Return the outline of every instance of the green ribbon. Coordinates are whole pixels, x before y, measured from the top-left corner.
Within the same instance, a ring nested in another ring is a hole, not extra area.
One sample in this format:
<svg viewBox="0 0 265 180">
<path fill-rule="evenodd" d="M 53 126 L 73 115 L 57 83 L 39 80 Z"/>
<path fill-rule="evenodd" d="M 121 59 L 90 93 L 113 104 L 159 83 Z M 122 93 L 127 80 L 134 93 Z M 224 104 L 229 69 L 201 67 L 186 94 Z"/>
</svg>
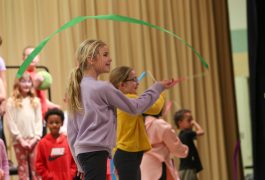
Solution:
<svg viewBox="0 0 265 180">
<path fill-rule="evenodd" d="M 16 75 L 17 78 L 20 78 L 32 61 L 40 52 L 51 38 L 58 33 L 70 27 L 87 19 L 94 19 L 111 20 L 115 21 L 132 23 L 137 24 L 148 26 L 152 28 L 156 29 L 169 34 L 173 36 L 179 40 L 185 45 L 191 49 L 199 59 L 203 65 L 204 67 L 208 68 L 208 65 L 199 53 L 188 43 L 183 39 L 176 34 L 170 31 L 158 26 L 149 23 L 142 20 L 137 19 L 113 14 L 114 15 L 108 15 L 88 16 L 79 16 L 73 19 L 66 23 L 39 43 L 34 50 L 27 58 L 20 67 Z"/>
</svg>

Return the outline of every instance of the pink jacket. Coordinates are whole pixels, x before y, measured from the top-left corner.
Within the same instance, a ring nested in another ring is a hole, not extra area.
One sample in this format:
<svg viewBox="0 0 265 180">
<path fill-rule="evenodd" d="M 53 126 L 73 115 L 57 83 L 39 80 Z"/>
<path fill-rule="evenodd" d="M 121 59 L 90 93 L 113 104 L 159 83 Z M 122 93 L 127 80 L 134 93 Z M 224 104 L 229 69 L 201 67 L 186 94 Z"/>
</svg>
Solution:
<svg viewBox="0 0 265 180">
<path fill-rule="evenodd" d="M 178 173 L 174 165 L 174 160 L 173 162 L 172 156 L 184 158 L 188 155 L 188 148 L 186 145 L 182 144 L 171 125 L 162 119 L 157 119 L 151 116 L 147 116 L 145 120 L 145 124 L 149 140 L 152 146 L 152 149 L 144 154 L 141 165 L 141 176 L 142 180 L 152 180 L 159 179 L 162 174 L 162 162 L 165 162 L 167 169 L 167 180 L 179 180 Z"/>
</svg>

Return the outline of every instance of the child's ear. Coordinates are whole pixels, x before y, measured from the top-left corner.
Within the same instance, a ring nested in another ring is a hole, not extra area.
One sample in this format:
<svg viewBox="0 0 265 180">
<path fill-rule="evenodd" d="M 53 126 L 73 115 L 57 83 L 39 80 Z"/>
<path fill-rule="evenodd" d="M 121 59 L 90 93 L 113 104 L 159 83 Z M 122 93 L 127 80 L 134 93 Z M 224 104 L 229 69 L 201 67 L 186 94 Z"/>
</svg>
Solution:
<svg viewBox="0 0 265 180">
<path fill-rule="evenodd" d="M 88 65 L 92 65 L 94 63 L 94 59 L 90 57 L 87 58 L 87 63 Z"/>
</svg>

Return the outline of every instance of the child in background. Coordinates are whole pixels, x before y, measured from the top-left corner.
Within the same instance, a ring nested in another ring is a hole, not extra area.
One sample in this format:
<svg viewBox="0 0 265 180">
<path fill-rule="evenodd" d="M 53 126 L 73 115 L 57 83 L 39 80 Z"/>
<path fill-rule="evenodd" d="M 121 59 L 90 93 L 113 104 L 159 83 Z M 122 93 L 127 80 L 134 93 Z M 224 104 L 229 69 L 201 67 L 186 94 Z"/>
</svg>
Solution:
<svg viewBox="0 0 265 180">
<path fill-rule="evenodd" d="M 47 129 L 45 124 L 44 117 L 45 114 L 48 109 L 56 108 L 60 108 L 60 106 L 50 101 L 46 96 L 46 94 L 44 90 L 40 90 L 39 88 L 44 80 L 43 76 L 39 75 L 37 72 L 37 65 L 40 60 L 40 56 L 38 54 L 32 61 L 28 67 L 26 71 L 26 72 L 30 74 L 31 78 L 32 78 L 36 96 L 39 98 L 41 104 L 41 108 L 43 124 L 43 136 L 47 133 Z M 22 59 L 24 62 L 33 51 L 34 51 L 35 47 L 33 46 L 28 46 L 24 48 L 22 54 Z"/>
<path fill-rule="evenodd" d="M 78 166 L 78 170 L 84 175 L 85 180 L 106 180 L 107 158 L 111 156 L 112 150 L 116 142 L 116 107 L 131 114 L 141 114 L 147 109 L 156 101 L 160 94 L 164 89 L 168 89 L 176 85 L 177 81 L 173 79 L 161 81 L 156 83 L 144 92 L 139 98 L 133 99 L 128 98 L 120 91 L 113 87 L 113 85 L 107 82 L 98 80 L 99 75 L 110 71 L 111 61 L 109 49 L 105 42 L 98 40 L 85 40 L 79 47 L 77 51 L 77 67 L 71 72 L 68 88 L 69 122 L 68 120 L 67 130 L 70 148 L 74 158 Z"/>
<path fill-rule="evenodd" d="M 6 71 L 5 61 L 0 55 L 0 79 L 2 79 L 5 89 L 7 85 L 6 84 L 6 73 L 5 75 Z M 0 46 L 1 46 L 3 41 L 1 35 L 0 38 Z"/>
<path fill-rule="evenodd" d="M 55 108 L 47 111 L 44 117 L 48 128 L 50 133 L 44 136 L 40 141 L 38 145 L 37 151 L 36 164 L 36 169 L 37 173 L 41 176 L 43 180 L 53 179 L 60 180 L 71 180 L 75 177 L 76 171 L 76 165 L 71 154 L 68 144 L 66 135 L 59 133 L 60 128 L 63 124 L 64 118 L 64 113 L 60 110 Z"/>
<path fill-rule="evenodd" d="M 39 99 L 35 96 L 34 91 L 33 83 L 31 78 L 28 73 L 24 73 L 21 78 L 15 80 L 15 83 L 13 89 L 13 95 L 7 101 L 6 114 L 6 118 L 7 124 L 12 136 L 14 149 L 16 156 L 18 164 L 18 174 L 20 179 L 29 179 L 27 178 L 37 179 L 35 168 L 35 156 L 36 146 L 42 135 L 42 124 L 41 105 Z"/>
<path fill-rule="evenodd" d="M 43 77 L 37 74 L 37 69 L 36 67 L 40 59 L 39 55 L 37 55 L 30 64 L 27 69 L 26 72 L 29 73 L 33 81 L 33 86 L 34 84 L 36 94 L 38 98 L 39 98 L 41 103 L 42 113 L 43 117 L 48 109 L 56 108 L 60 108 L 60 106 L 56 104 L 55 104 L 46 98 L 46 96 L 45 91 L 39 89 L 39 87 L 43 81 L 44 80 Z M 33 51 L 34 51 L 35 47 L 33 46 L 28 46 L 23 49 L 22 59 L 24 62 Z"/>
<path fill-rule="evenodd" d="M 0 92 L 0 138 L 3 139 L 4 143 L 6 143 L 5 140 L 4 130 L 3 127 L 4 127 L 3 116 L 5 112 L 5 108 L 6 92 L 6 85 L 7 87 L 6 80 L 6 68 L 4 59 L 0 56 L 0 89 L 1 87 Z M 2 39 L 0 35 L 0 47 L 2 44 Z"/>
<path fill-rule="evenodd" d="M 6 85 L 7 87 L 6 80 L 6 68 L 4 59 L 0 56 L 0 80 L 2 81 L 3 87 L 6 93 Z M 0 47 L 2 44 L 2 39 L 0 35 Z M 0 113 L 2 116 L 1 112 L 2 113 L 4 112 L 0 109 Z M 0 108 L 5 108 L 6 107 L 2 107 Z"/>
<path fill-rule="evenodd" d="M 117 108 L 117 140 L 116 151 L 114 157 L 114 163 L 120 180 L 136 180 L 141 178 L 141 171 L 140 166 L 142 159 L 143 153 L 151 149 L 151 146 L 149 142 L 144 123 L 144 116 L 141 114 L 136 115 L 128 113 Z M 121 66 L 116 68 L 111 71 L 109 79 L 112 84 L 129 98 L 138 98 L 137 91 L 139 85 L 136 73 L 134 69 L 130 67 L 125 66 Z M 164 97 L 160 96 L 158 100 L 148 109 L 144 112 L 151 114 L 158 114 L 162 110 L 164 102 Z"/>
<path fill-rule="evenodd" d="M 6 150 L 4 142 L 1 138 L 2 138 L 2 131 L 3 125 L 2 127 L 1 117 L 0 120 L 0 180 L 5 180 L 9 179 L 9 170 L 8 161 L 7 157 Z M 0 107 L 1 105 L 1 104 L 5 99 L 6 94 L 4 85 L 2 80 L 0 77 Z"/>
<path fill-rule="evenodd" d="M 151 150 L 144 153 L 143 158 L 141 165 L 141 173 L 142 171 L 141 180 L 153 180 L 157 179 L 162 180 L 180 180 L 179 176 L 173 161 L 172 156 L 184 158 L 188 155 L 188 147 L 180 141 L 171 125 L 163 119 L 161 118 L 162 110 L 160 114 L 154 115 L 146 115 L 145 120 L 145 125 L 148 137 L 150 142 L 152 146 Z"/>
<path fill-rule="evenodd" d="M 0 139 L 0 180 L 9 180 L 9 170 L 8 159 L 7 157 L 5 145 L 2 139 Z"/>
<path fill-rule="evenodd" d="M 186 109 L 182 109 L 178 111 L 177 111 L 174 116 L 174 120 L 177 127 L 181 130 L 179 134 L 179 137 L 183 144 L 186 144 L 189 148 L 189 152 L 187 157 L 182 159 L 180 159 L 180 166 L 179 170 L 180 174 L 180 179 L 183 180 L 197 180 L 197 173 L 202 170 L 202 166 L 197 149 L 194 143 L 194 141 L 198 136 L 202 136 L 204 134 L 204 130 L 201 127 L 193 118 L 191 114 L 191 111 Z M 193 126 L 195 129 L 195 131 L 192 130 Z"/>
</svg>

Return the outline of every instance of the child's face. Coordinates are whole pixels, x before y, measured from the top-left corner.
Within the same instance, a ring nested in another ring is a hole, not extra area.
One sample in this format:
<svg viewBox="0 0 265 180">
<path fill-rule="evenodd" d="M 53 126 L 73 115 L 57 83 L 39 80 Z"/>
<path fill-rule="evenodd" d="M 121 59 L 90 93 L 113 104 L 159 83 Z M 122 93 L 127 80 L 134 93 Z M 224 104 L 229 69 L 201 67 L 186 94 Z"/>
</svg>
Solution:
<svg viewBox="0 0 265 180">
<path fill-rule="evenodd" d="M 39 61 L 40 60 L 38 54 L 32 61 L 30 65 L 29 64 L 29 68 L 33 68 L 36 67 L 36 66 Z M 24 53 L 23 60 L 23 61 L 26 60 L 29 55 L 33 52 L 34 48 L 27 48 Z"/>
<path fill-rule="evenodd" d="M 104 46 L 99 48 L 99 53 L 96 57 L 96 60 L 91 62 L 93 63 L 96 70 L 100 73 L 106 73 L 110 72 L 110 67 L 112 60 L 110 56 L 109 49 L 106 45 Z"/>
<path fill-rule="evenodd" d="M 21 93 L 22 94 L 26 94 L 24 95 L 28 94 L 33 86 L 32 80 L 31 80 L 29 76 L 27 77 L 22 77 L 19 81 L 19 89 Z"/>
<path fill-rule="evenodd" d="M 184 114 L 184 118 L 179 122 L 179 125 L 180 129 L 191 129 L 192 127 L 192 122 L 193 118 L 191 114 L 191 113 L 188 112 Z"/>
<path fill-rule="evenodd" d="M 60 128 L 63 124 L 63 122 L 60 116 L 59 116 L 55 114 L 54 115 L 50 115 L 47 120 L 47 127 L 49 128 L 50 132 L 53 136 L 58 136 L 59 134 Z"/>
<path fill-rule="evenodd" d="M 132 70 L 129 75 L 127 79 L 126 79 L 124 83 L 123 81 L 120 87 L 120 89 L 123 93 L 128 94 L 128 93 L 133 94 L 137 94 L 137 90 L 139 85 L 137 76 L 135 71 L 133 70 Z"/>
</svg>

